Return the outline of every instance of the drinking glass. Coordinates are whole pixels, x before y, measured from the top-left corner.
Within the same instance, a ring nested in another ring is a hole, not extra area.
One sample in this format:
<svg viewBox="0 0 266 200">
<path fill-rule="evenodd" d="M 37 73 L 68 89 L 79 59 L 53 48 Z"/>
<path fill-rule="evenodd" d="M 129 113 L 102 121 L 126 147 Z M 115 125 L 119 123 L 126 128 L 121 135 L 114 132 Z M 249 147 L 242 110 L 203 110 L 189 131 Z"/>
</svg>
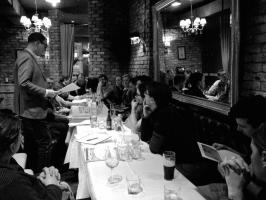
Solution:
<svg viewBox="0 0 266 200">
<path fill-rule="evenodd" d="M 175 184 L 173 183 L 175 182 L 168 182 L 170 183 L 166 183 L 164 186 L 164 200 L 182 200 L 182 198 L 180 196 L 180 190 L 181 190 L 180 186 L 179 186 Z"/>
<path fill-rule="evenodd" d="M 167 180 L 172 180 L 174 177 L 175 161 L 175 152 L 171 151 L 164 151 L 163 154 L 163 158 L 164 174 L 164 179 Z"/>
<path fill-rule="evenodd" d="M 121 181 L 122 180 L 122 176 L 118 175 L 113 175 L 112 172 L 114 168 L 118 166 L 119 162 L 118 156 L 117 153 L 117 149 L 115 148 L 110 149 L 110 147 L 107 147 L 106 149 L 105 158 L 106 158 L 105 162 L 107 166 L 111 169 L 111 174 L 109 178 L 108 179 L 108 183 L 111 184 L 117 183 Z"/>
<path fill-rule="evenodd" d="M 128 192 L 128 194 L 137 194 L 143 191 L 143 189 L 141 185 L 141 180 L 139 176 L 135 175 L 129 175 L 126 177 Z"/>
</svg>

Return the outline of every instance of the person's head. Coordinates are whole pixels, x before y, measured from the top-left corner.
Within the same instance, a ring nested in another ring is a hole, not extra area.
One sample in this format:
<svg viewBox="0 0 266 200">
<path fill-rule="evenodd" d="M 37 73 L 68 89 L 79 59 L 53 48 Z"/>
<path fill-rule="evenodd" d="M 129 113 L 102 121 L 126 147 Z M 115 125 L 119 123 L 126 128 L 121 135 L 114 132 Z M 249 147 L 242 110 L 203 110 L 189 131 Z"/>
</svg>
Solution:
<svg viewBox="0 0 266 200">
<path fill-rule="evenodd" d="M 131 78 L 130 77 L 129 82 L 128 84 L 130 89 L 136 90 L 136 79 L 135 78 Z"/>
<path fill-rule="evenodd" d="M 266 161 L 263 155 L 263 151 L 266 151 L 266 124 L 264 123 L 262 124 L 261 124 L 252 137 L 251 146 L 252 153 L 251 156 L 251 173 L 259 180 L 266 182 Z"/>
<path fill-rule="evenodd" d="M 68 77 L 66 76 L 61 76 L 59 80 L 59 84 L 60 83 L 64 85 L 67 85 L 68 83 Z"/>
<path fill-rule="evenodd" d="M 117 87 L 121 87 L 122 85 L 122 80 L 120 76 L 116 76 L 115 80 L 115 84 Z"/>
<path fill-rule="evenodd" d="M 106 86 L 108 82 L 108 79 L 106 75 L 105 74 L 101 74 L 98 79 L 100 83 L 101 81 L 102 85 L 102 86 Z"/>
<path fill-rule="evenodd" d="M 192 73 L 192 71 L 190 70 L 184 70 L 184 72 L 185 78 L 189 78 Z"/>
<path fill-rule="evenodd" d="M 221 70 L 219 71 L 218 71 L 217 75 L 220 80 L 224 82 L 227 82 L 228 80 L 228 74 L 225 72 L 227 71 Z"/>
<path fill-rule="evenodd" d="M 38 32 L 33 32 L 35 33 L 30 34 L 28 38 L 28 48 L 30 48 L 37 56 L 41 56 L 41 57 L 45 56 L 45 53 L 46 49 L 48 46 L 46 37 L 42 34 Z"/>
<path fill-rule="evenodd" d="M 172 98 L 172 94 L 170 89 L 167 85 L 160 83 L 156 82 L 152 82 L 154 83 L 151 83 L 146 86 L 145 99 L 145 103 L 153 110 L 156 108 L 165 106 L 169 104 Z"/>
<path fill-rule="evenodd" d="M 77 85 L 80 86 L 85 86 L 85 84 L 86 84 L 84 75 L 81 73 L 78 75 L 77 81 Z"/>
<path fill-rule="evenodd" d="M 122 83 L 124 88 L 128 88 L 129 86 L 129 76 L 130 75 L 126 74 L 122 76 Z"/>
<path fill-rule="evenodd" d="M 145 84 L 142 83 L 136 86 L 136 98 L 143 100 L 145 97 L 146 88 Z"/>
<path fill-rule="evenodd" d="M 251 137 L 259 126 L 266 120 L 266 99 L 261 96 L 257 95 L 255 96 L 251 96 L 240 99 L 235 105 L 233 105 L 230 111 L 230 116 L 236 120 L 237 126 L 238 131 L 242 132 L 245 135 Z"/>
<path fill-rule="evenodd" d="M 72 82 L 73 82 L 77 81 L 79 74 L 77 73 L 73 73 L 72 76 Z"/>
<path fill-rule="evenodd" d="M 54 85 L 54 81 L 53 78 L 49 77 L 46 79 L 48 85 L 48 89 L 53 89 Z"/>
<path fill-rule="evenodd" d="M 197 87 L 201 88 L 202 86 L 202 84 L 203 74 L 199 72 L 195 72 L 191 74 L 189 78 L 189 83 L 190 83 L 192 87 Z"/>
<path fill-rule="evenodd" d="M 11 111 L 7 109 L 0 109 L 0 159 L 7 156 L 10 157 L 18 151 L 20 147 L 22 138 L 21 133 L 21 123 L 19 118 L 15 116 L 15 114 Z"/>
</svg>

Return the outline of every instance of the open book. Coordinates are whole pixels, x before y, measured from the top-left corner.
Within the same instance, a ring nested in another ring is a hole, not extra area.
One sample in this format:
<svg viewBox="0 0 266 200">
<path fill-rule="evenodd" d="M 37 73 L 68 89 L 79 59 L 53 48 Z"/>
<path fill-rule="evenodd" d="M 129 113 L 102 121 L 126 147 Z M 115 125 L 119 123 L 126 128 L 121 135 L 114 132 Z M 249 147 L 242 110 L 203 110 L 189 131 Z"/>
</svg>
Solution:
<svg viewBox="0 0 266 200">
<path fill-rule="evenodd" d="M 219 153 L 214 147 L 203 143 L 197 142 L 198 145 L 201 153 L 202 157 L 218 162 L 221 162 L 222 160 L 222 159 Z"/>
</svg>

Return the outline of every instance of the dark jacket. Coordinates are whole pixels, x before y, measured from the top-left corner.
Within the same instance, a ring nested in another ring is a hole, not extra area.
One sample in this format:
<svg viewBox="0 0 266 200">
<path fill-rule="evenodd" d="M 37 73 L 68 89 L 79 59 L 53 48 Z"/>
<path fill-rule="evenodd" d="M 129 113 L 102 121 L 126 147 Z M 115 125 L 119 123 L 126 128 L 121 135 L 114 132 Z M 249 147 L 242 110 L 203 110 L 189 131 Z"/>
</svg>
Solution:
<svg viewBox="0 0 266 200">
<path fill-rule="evenodd" d="M 15 71 L 14 75 L 15 85 L 14 105 L 16 113 L 23 117 L 31 119 L 45 119 L 47 115 L 48 105 L 48 100 L 45 96 L 45 90 L 48 86 L 44 75 L 40 67 L 37 62 L 36 58 L 26 48 L 20 55 L 17 59 L 15 65 Z"/>
<path fill-rule="evenodd" d="M 62 196 L 61 190 L 58 186 L 54 185 L 50 185 L 46 186 L 42 184 L 40 180 L 39 180 L 34 176 L 25 173 L 21 167 L 13 160 L 13 164 L 6 165 L 0 164 L 0 200 L 57 200 L 61 200 Z"/>
<path fill-rule="evenodd" d="M 179 112 L 176 108 L 170 105 L 155 109 L 148 118 L 142 118 L 141 131 L 141 139 L 144 141 L 149 141 L 149 145 L 150 149 L 153 153 L 157 153 L 161 154 L 165 151 L 168 150 L 176 152 L 176 163 L 191 162 L 195 162 L 201 158 L 196 142 L 197 140 L 195 132 L 191 129 L 191 125 L 189 121 L 185 118 L 183 114 Z"/>
<path fill-rule="evenodd" d="M 197 97 L 206 98 L 206 97 L 200 89 L 196 87 L 191 87 L 191 88 L 185 91 L 184 93 L 188 95 L 196 96 Z"/>
</svg>

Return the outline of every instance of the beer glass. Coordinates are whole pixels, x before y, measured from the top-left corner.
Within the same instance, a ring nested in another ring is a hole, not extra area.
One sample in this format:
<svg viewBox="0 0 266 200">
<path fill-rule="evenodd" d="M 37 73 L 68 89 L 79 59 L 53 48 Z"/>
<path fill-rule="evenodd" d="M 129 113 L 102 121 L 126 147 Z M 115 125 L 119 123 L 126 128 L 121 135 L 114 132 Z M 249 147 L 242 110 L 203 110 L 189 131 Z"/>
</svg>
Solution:
<svg viewBox="0 0 266 200">
<path fill-rule="evenodd" d="M 174 177 L 175 161 L 175 152 L 171 151 L 165 151 L 163 154 L 163 159 L 164 175 L 164 179 L 167 180 L 172 180 Z"/>
</svg>

